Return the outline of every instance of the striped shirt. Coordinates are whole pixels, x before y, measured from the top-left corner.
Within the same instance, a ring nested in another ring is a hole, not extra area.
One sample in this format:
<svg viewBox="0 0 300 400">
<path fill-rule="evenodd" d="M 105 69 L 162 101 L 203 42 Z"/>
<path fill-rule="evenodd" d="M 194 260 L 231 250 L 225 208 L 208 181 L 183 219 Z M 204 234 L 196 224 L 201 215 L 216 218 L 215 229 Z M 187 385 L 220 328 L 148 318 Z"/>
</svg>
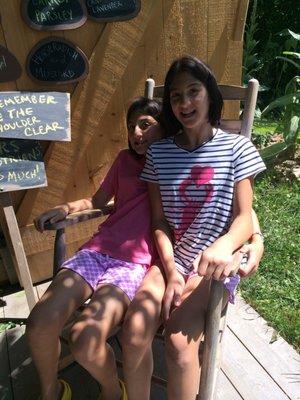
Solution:
<svg viewBox="0 0 300 400">
<path fill-rule="evenodd" d="M 174 239 L 174 257 L 177 269 L 184 274 L 190 273 L 193 268 L 192 264 L 197 255 L 204 250 L 229 229 L 232 218 L 232 207 L 235 183 L 250 176 L 254 176 L 266 168 L 259 154 L 249 139 L 243 136 L 224 132 L 218 129 L 212 139 L 192 151 L 181 148 L 175 142 L 173 137 L 166 138 L 151 145 L 147 153 L 145 166 L 140 179 L 159 184 L 164 213 L 173 233 Z"/>
</svg>

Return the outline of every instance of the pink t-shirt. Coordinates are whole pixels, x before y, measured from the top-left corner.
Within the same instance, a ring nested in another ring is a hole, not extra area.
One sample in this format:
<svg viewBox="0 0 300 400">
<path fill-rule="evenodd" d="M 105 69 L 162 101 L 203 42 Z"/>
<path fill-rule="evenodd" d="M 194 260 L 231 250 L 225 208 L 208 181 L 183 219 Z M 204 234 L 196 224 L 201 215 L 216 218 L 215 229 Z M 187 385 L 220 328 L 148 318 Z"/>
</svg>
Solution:
<svg viewBox="0 0 300 400">
<path fill-rule="evenodd" d="M 141 172 L 144 166 L 144 159 L 138 160 L 131 154 L 129 150 L 122 150 L 118 155 L 103 181 L 100 187 L 107 193 L 114 196 L 114 210 L 110 216 L 99 226 L 98 231 L 90 240 L 81 247 L 81 249 L 91 249 L 121 260 L 150 265 L 155 259 L 157 255 L 151 232 L 151 224 L 150 207 L 147 190 L 147 184 L 139 178 Z"/>
</svg>

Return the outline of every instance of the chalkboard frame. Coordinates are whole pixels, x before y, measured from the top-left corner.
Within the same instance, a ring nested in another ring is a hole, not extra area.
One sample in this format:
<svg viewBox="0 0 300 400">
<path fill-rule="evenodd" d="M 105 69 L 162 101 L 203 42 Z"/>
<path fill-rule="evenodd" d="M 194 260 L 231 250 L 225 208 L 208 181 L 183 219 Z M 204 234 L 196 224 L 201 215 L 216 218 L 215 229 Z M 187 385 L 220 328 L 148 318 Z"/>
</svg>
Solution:
<svg viewBox="0 0 300 400">
<path fill-rule="evenodd" d="M 4 74 L 5 75 L 5 79 L 4 80 L 1 76 L 1 71 L 0 74 L 0 83 L 16 81 L 17 80 L 21 77 L 22 73 L 22 68 L 18 60 L 15 55 L 4 46 L 0 45 L 0 55 L 7 56 L 10 62 L 11 62 L 9 71 Z"/>
<path fill-rule="evenodd" d="M 43 84 L 51 86 L 52 85 L 59 85 L 75 83 L 85 79 L 89 73 L 89 61 L 86 55 L 83 51 L 79 46 L 72 42 L 63 38 L 56 36 L 51 36 L 46 38 L 45 38 L 40 41 L 32 48 L 27 57 L 26 62 L 26 71 L 30 78 L 35 82 L 39 84 L 43 83 Z M 78 78 L 70 80 L 64 81 L 47 81 L 37 79 L 31 72 L 29 65 L 31 58 L 36 51 L 41 47 L 48 43 L 53 41 L 58 41 L 66 44 L 70 46 L 76 50 L 83 58 L 85 65 L 85 69 L 83 74 Z"/>
<path fill-rule="evenodd" d="M 9 139 L 43 141 L 62 141 L 71 142 L 71 136 L 70 93 L 54 91 L 44 92 L 14 91 L 2 91 L 0 94 L 0 102 L 3 106 L 0 112 L 0 139 Z M 6 107 L 4 102 L 12 99 L 17 96 L 21 102 L 17 105 L 13 104 L 14 109 L 14 114 L 11 116 L 6 112 L 12 103 Z M 55 133 L 42 132 L 31 132 L 30 136 L 25 134 L 25 129 L 38 129 L 45 126 L 49 127 L 50 132 L 55 131 Z M 31 120 L 24 125 L 18 126 L 14 126 L 10 129 L 3 130 L 3 125 L 13 123 L 17 125 L 20 119 L 31 119 Z M 30 113 L 18 115 L 16 113 L 23 109 L 23 112 L 30 107 Z M 55 128 L 55 125 L 60 127 L 58 132 Z M 40 101 L 39 96 L 42 96 L 42 104 Z"/>
<path fill-rule="evenodd" d="M 33 151 L 37 150 L 41 154 L 37 159 L 24 158 L 20 163 L 12 164 L 16 167 L 11 169 L 10 173 L 16 175 L 21 172 L 25 165 L 27 168 L 38 167 L 38 172 L 34 171 L 39 178 L 32 181 L 31 179 L 25 180 L 23 184 L 21 183 L 8 183 L 5 179 L 3 183 L 6 172 L 11 168 L 8 168 L 3 167 L 1 170 L 2 178 L 4 178 L 0 180 L 0 193 L 4 193 L 9 192 L 23 190 L 45 187 L 48 185 L 47 180 L 45 164 L 43 159 L 42 148 L 37 140 L 34 141 L 21 139 L 0 139 L 0 146 L 2 142 L 12 148 L 11 143 L 16 142 L 16 144 L 19 148 L 17 153 L 14 155 L 20 155 L 22 151 Z M 6 157 L 2 157 L 1 148 L 0 150 L 0 161 L 4 158 L 11 159 L 10 154 Z"/>
<path fill-rule="evenodd" d="M 135 18 L 139 13 L 141 9 L 141 1 L 139 0 L 135 0 L 136 4 L 136 10 L 132 13 L 125 16 L 105 18 L 98 18 L 93 16 L 89 14 L 88 9 L 87 7 L 87 11 L 88 19 L 97 22 L 113 22 L 126 21 Z"/>
<path fill-rule="evenodd" d="M 86 4 L 84 0 L 77 0 L 78 2 L 81 6 L 83 10 L 83 17 L 78 21 L 74 23 L 62 24 L 56 25 L 52 25 L 48 26 L 35 24 L 28 16 L 27 7 L 30 0 L 22 0 L 21 5 L 21 14 L 24 20 L 28 26 L 29 26 L 33 29 L 41 31 L 55 31 L 66 30 L 75 29 L 81 27 L 86 22 L 88 17 Z"/>
</svg>

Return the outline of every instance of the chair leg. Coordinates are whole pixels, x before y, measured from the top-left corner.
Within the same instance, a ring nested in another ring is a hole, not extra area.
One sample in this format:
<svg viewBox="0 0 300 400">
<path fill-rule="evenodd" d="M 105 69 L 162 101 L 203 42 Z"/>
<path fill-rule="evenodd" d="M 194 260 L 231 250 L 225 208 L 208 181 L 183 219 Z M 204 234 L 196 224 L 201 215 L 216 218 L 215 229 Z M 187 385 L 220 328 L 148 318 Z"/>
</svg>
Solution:
<svg viewBox="0 0 300 400">
<path fill-rule="evenodd" d="M 218 353 L 220 353 L 220 346 L 219 333 L 223 299 L 224 291 L 224 286 L 222 282 L 213 280 L 211 286 L 211 290 L 208 307 L 206 319 L 205 335 L 203 357 L 198 398 L 200 400 L 213 400 L 214 392 L 218 369 L 217 364 Z"/>
<path fill-rule="evenodd" d="M 56 231 L 55 241 L 54 250 L 53 271 L 53 276 L 55 276 L 56 275 L 58 271 L 60 266 L 62 265 L 65 260 L 66 256 L 65 235 L 65 230 L 66 229 L 62 228 Z"/>
</svg>

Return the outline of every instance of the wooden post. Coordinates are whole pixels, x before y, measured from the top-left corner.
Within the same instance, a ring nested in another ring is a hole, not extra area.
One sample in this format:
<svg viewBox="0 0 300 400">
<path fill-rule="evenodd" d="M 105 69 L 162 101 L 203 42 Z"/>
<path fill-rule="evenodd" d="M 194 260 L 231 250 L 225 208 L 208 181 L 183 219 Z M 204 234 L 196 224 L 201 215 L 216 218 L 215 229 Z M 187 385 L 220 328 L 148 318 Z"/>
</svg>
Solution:
<svg viewBox="0 0 300 400">
<path fill-rule="evenodd" d="M 154 90 L 155 82 L 152 78 L 148 78 L 146 81 L 144 93 L 144 97 L 148 99 L 153 99 Z"/>
<path fill-rule="evenodd" d="M 33 308 L 37 301 L 37 296 L 34 289 L 28 265 L 27 260 L 22 241 L 15 213 L 12 204 L 10 196 L 8 193 L 0 193 L 0 204 L 3 211 L 3 218 L 1 218 L 1 224 L 3 232 L 6 242 L 9 247 L 12 254 L 20 281 L 24 288 L 29 310 Z"/>
<path fill-rule="evenodd" d="M 207 311 L 206 322 L 204 346 L 203 358 L 198 399 L 201 400 L 213 400 L 214 390 L 216 379 L 217 370 L 216 366 L 218 350 L 219 330 L 222 308 L 222 304 L 224 292 L 224 287 L 223 282 L 214 280 L 212 280 L 210 297 Z"/>
<path fill-rule="evenodd" d="M 255 79 L 253 78 L 249 80 L 248 85 L 247 97 L 245 101 L 244 108 L 244 114 L 242 122 L 241 133 L 243 135 L 251 139 L 251 135 L 254 118 L 255 110 L 259 86 L 259 82 Z"/>
</svg>

